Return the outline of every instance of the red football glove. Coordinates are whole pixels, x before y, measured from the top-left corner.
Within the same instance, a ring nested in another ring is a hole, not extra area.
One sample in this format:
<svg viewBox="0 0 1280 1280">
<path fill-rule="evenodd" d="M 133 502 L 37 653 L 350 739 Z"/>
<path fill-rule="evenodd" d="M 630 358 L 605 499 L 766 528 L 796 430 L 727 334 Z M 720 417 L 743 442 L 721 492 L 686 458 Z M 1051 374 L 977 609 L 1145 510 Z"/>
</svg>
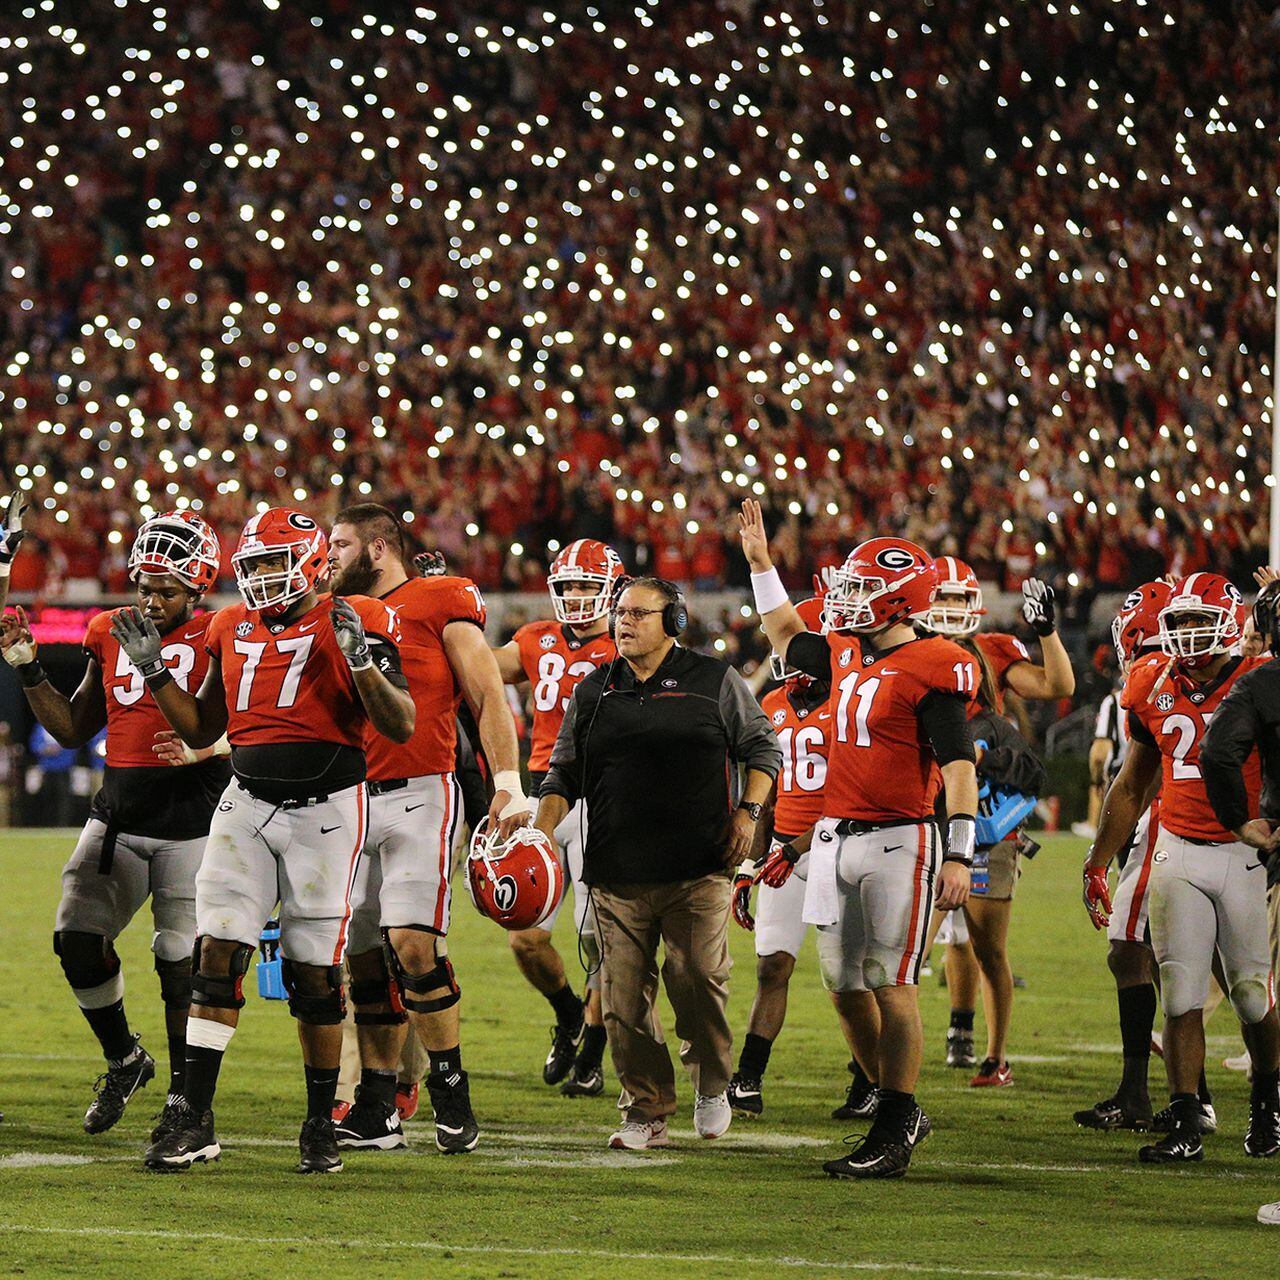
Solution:
<svg viewBox="0 0 1280 1280">
<path fill-rule="evenodd" d="M 779 888 L 784 885 L 792 873 L 799 857 L 797 852 L 790 844 L 776 844 L 772 849 L 765 861 L 758 877 L 761 883 L 773 888 Z"/>
<path fill-rule="evenodd" d="M 732 911 L 735 922 L 746 931 L 753 932 L 755 927 L 755 921 L 750 908 L 750 892 L 756 880 L 756 869 L 754 863 L 747 863 L 740 866 L 735 874 L 732 895 Z"/>
<path fill-rule="evenodd" d="M 1097 930 L 1102 930 L 1109 924 L 1112 908 L 1108 885 L 1108 868 L 1093 866 L 1086 862 L 1083 871 L 1083 901 L 1092 923 Z"/>
</svg>

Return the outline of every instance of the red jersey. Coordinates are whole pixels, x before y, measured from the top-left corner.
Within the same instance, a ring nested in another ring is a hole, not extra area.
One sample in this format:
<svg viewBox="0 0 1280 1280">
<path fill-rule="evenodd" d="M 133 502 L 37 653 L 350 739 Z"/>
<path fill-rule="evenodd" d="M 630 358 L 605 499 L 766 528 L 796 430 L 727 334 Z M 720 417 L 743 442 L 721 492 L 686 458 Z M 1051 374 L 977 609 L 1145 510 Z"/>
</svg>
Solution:
<svg viewBox="0 0 1280 1280">
<path fill-rule="evenodd" d="M 312 609 L 286 624 L 264 619 L 240 602 L 214 613 L 206 635 L 206 651 L 220 663 L 228 713 L 228 736 L 233 748 L 293 742 L 330 742 L 361 748 L 368 720 L 347 661 L 337 643 L 331 619 L 332 597 L 322 596 Z M 382 602 L 362 596 L 346 597 L 360 617 L 368 636 L 397 646 L 400 632 L 395 616 Z"/>
<path fill-rule="evenodd" d="M 115 768 L 155 768 L 161 764 L 153 750 L 156 732 L 170 730 L 170 725 L 147 689 L 142 677 L 110 632 L 112 611 L 100 613 L 90 620 L 82 643 L 85 651 L 101 669 L 106 710 L 107 738 L 106 763 Z M 209 658 L 206 648 L 206 633 L 214 614 L 203 613 L 162 636 L 161 654 L 179 687 L 193 694 L 198 690 L 208 670 Z"/>
<path fill-rule="evenodd" d="M 616 646 L 607 632 L 582 642 L 566 627 L 553 619 L 524 624 L 514 635 L 524 673 L 532 685 L 534 710 L 529 770 L 543 773 L 550 768 L 551 753 L 572 694 L 578 683 L 598 667 L 612 661 L 617 655 Z"/>
<path fill-rule="evenodd" d="M 938 636 L 925 636 L 883 652 L 862 649 L 855 637 L 833 634 L 827 637 L 831 653 L 831 699 L 834 733 L 829 753 L 823 817 L 873 822 L 932 819 L 942 775 L 920 717 L 921 704 L 931 695 L 959 697 L 967 704 L 976 697 L 979 676 L 976 660 L 956 643 Z"/>
<path fill-rule="evenodd" d="M 803 694 L 793 702 L 783 685 L 771 691 L 761 703 L 777 735 L 782 753 L 782 766 L 778 775 L 773 829 L 776 835 L 790 838 L 799 836 L 823 816 L 823 797 L 832 724 L 832 709 L 827 698 L 815 704 L 805 702 Z"/>
<path fill-rule="evenodd" d="M 1004 692 L 1009 686 L 1007 676 L 1009 669 L 1018 662 L 1030 661 L 1030 655 L 1023 642 L 1012 635 L 1003 633 L 977 633 L 971 639 L 990 667 L 995 693 L 995 709 L 998 713 L 1003 712 Z M 971 708 L 971 714 L 976 714 L 982 709 L 975 703 Z"/>
<path fill-rule="evenodd" d="M 1172 670 L 1152 699 L 1152 691 L 1168 666 L 1169 658 L 1155 654 L 1133 664 L 1121 694 L 1121 705 L 1129 711 L 1131 738 L 1159 750 L 1162 762 L 1162 781 L 1160 797 L 1160 823 L 1170 832 L 1188 839 L 1218 843 L 1236 842 L 1235 835 L 1221 826 L 1210 805 L 1198 763 L 1205 730 L 1212 716 L 1239 677 L 1270 659 L 1234 657 L 1215 681 L 1201 686 Z M 1256 747 L 1244 763 L 1243 774 L 1251 812 L 1257 812 L 1261 783 L 1261 763 Z"/>
<path fill-rule="evenodd" d="M 485 604 L 477 587 L 468 578 L 442 577 L 411 578 L 379 599 L 394 614 L 400 629 L 399 652 L 401 669 L 416 707 L 415 733 L 406 744 L 396 744 L 367 724 L 364 741 L 369 779 L 378 781 L 454 772 L 456 761 L 456 716 L 463 695 L 444 648 L 443 631 L 450 622 L 460 621 L 483 628 L 486 620 Z"/>
</svg>

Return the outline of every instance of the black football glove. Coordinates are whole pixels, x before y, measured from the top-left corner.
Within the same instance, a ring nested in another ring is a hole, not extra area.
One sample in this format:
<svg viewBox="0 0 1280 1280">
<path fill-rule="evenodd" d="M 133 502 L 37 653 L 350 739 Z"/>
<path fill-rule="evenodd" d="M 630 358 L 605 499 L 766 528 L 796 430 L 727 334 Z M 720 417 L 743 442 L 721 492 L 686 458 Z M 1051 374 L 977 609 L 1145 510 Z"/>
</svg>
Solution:
<svg viewBox="0 0 1280 1280">
<path fill-rule="evenodd" d="M 1023 581 L 1022 588 L 1024 598 L 1022 609 L 1023 618 L 1035 631 L 1038 636 L 1045 637 L 1056 631 L 1055 602 L 1055 592 L 1053 587 L 1038 578 L 1031 578 Z"/>
</svg>

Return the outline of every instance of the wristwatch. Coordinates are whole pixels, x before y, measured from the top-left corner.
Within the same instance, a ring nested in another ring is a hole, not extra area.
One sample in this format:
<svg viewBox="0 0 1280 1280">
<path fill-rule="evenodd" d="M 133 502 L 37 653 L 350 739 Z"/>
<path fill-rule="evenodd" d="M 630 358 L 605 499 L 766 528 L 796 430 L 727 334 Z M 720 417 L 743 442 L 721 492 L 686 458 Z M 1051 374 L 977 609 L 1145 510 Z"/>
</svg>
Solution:
<svg viewBox="0 0 1280 1280">
<path fill-rule="evenodd" d="M 763 811 L 763 804 L 756 802 L 748 802 L 744 801 L 737 807 L 747 812 L 753 821 L 759 821 Z"/>
</svg>

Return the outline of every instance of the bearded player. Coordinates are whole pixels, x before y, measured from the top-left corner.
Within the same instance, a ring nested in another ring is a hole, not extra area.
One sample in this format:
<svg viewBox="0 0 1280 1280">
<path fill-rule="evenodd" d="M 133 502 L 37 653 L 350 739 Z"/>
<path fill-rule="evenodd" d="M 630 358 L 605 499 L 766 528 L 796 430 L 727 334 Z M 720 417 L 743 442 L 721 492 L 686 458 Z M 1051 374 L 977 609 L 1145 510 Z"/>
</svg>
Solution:
<svg viewBox="0 0 1280 1280">
<path fill-rule="evenodd" d="M 1138 1152 L 1143 1163 L 1180 1163 L 1204 1158 L 1198 1084 L 1205 1057 L 1203 1015 L 1215 951 L 1225 973 L 1227 994 L 1239 1018 L 1253 1067 L 1249 1126 L 1243 1143 L 1247 1156 L 1270 1157 L 1280 1153 L 1280 1026 L 1274 1004 L 1267 924 L 1264 869 L 1254 850 L 1221 826 L 1209 802 L 1198 763 L 1207 722 L 1239 678 L 1265 660 L 1237 654 L 1245 608 L 1238 589 L 1220 575 L 1196 573 L 1179 581 L 1158 616 L 1162 657 L 1143 658 L 1129 671 L 1121 701 L 1129 716 L 1130 745 L 1124 764 L 1104 799 L 1097 839 L 1085 867 L 1085 902 L 1091 913 L 1109 909 L 1105 872 L 1159 788 L 1159 826 L 1151 865 L 1149 921 L 1165 1013 L 1164 1057 L 1171 1090 L 1171 1125 L 1162 1139 Z M 1253 751 L 1244 768 L 1250 809 L 1255 812 L 1262 779 L 1258 755 Z"/>
<path fill-rule="evenodd" d="M 212 1105 L 223 1056 L 233 1036 L 244 1002 L 242 982 L 261 931 L 279 901 L 284 980 L 302 1048 L 308 1112 L 299 1137 L 301 1173 L 337 1172 L 343 1167 L 331 1118 L 338 1077 L 345 1004 L 341 976 L 350 914 L 349 895 L 366 834 L 365 745 L 367 725 L 397 742 L 409 741 L 416 714 L 399 667 L 396 618 L 380 601 L 321 598 L 318 587 L 328 573 L 326 537 L 310 516 L 276 507 L 251 518 L 232 561 L 243 602 L 218 611 L 205 634 L 209 671 L 195 696 L 179 686 L 159 660 L 160 642 L 154 626 L 134 609 L 118 612 L 111 627 L 174 729 L 194 749 L 228 734 L 234 777 L 217 806 L 196 887 L 197 928 L 182 1121 L 146 1153 L 149 1168 L 175 1171 L 219 1156 Z"/>
<path fill-rule="evenodd" d="M 820 925 L 818 944 L 824 980 L 831 991 L 872 990 L 879 1015 L 879 1109 L 870 1131 L 846 1156 L 827 1162 L 825 1169 L 833 1178 L 900 1178 L 930 1126 L 914 1095 L 923 1048 L 917 986 L 932 896 L 941 910 L 961 908 L 969 894 L 978 784 L 966 709 L 978 686 L 975 659 L 948 639 L 917 635 L 912 623 L 924 620 L 935 593 L 938 573 L 932 557 L 905 539 L 875 538 L 858 546 L 832 576 L 824 615 L 830 634 L 808 633 L 771 562 L 759 503 L 747 499 L 741 509 L 740 534 L 758 609 L 771 645 L 786 663 L 832 685 L 833 729 L 821 820 L 810 848 L 803 920 Z M 949 827 L 945 849 L 940 849 L 933 802 L 944 788 Z M 780 849 L 769 861 L 792 862 Z"/>
<path fill-rule="evenodd" d="M 609 612 L 625 570 L 614 550 L 597 540 L 581 539 L 564 548 L 552 563 L 547 580 L 556 618 L 524 625 L 496 653 L 503 680 L 512 686 L 528 682 L 532 688 L 534 712 L 530 760 L 531 790 L 536 797 L 550 765 L 551 753 L 574 688 L 593 670 L 616 659 L 617 651 L 609 631 Z M 510 932 L 510 942 L 518 965 L 529 982 L 549 1001 L 555 1014 L 551 1047 L 543 1067 L 544 1083 L 560 1086 L 566 1096 L 595 1096 L 604 1086 L 602 1065 L 606 1036 L 600 1002 L 598 935 L 587 889 L 581 879 L 586 813 L 580 800 L 556 829 L 556 840 L 574 887 L 574 921 L 580 946 L 587 958 L 589 975 L 585 1003 L 569 984 L 562 959 L 551 941 L 559 907 L 540 928 Z"/>
<path fill-rule="evenodd" d="M 395 1103 L 397 1072 L 409 1020 L 428 1055 L 427 1089 L 433 1105 L 438 1150 L 448 1155 L 474 1150 L 479 1136 L 460 1051 L 459 986 L 445 944 L 450 922 L 450 872 L 462 797 L 455 775 L 458 709 L 464 695 L 473 711 L 497 791 L 488 817 L 497 827 L 505 810 L 527 814 L 518 773 L 518 746 L 497 663 L 484 639 L 485 607 L 477 587 L 465 577 L 410 575 L 401 524 L 388 508 L 365 502 L 339 512 L 329 539 L 334 596 L 373 596 L 395 611 L 400 628 L 399 659 L 416 707 L 416 728 L 408 743 L 394 743 L 369 726 L 365 736 L 369 799 L 365 854 L 355 886 L 348 962 L 362 1070 L 354 1104 L 336 1130 L 340 1147 L 389 1150 L 406 1145 Z"/>
<path fill-rule="evenodd" d="M 15 669 L 35 717 L 63 747 L 80 747 L 107 728 L 105 778 L 93 801 L 91 815 L 62 874 L 62 894 L 55 923 L 54 948 L 77 1003 L 100 1044 L 108 1065 L 82 1123 L 92 1135 L 113 1127 L 136 1092 L 152 1079 L 156 1065 L 131 1029 L 125 1011 L 123 969 L 113 943 L 150 896 L 153 921 L 152 949 L 165 1012 L 170 1068 L 166 1105 L 152 1140 L 168 1130 L 181 1098 L 185 1070 L 187 1017 L 191 998 L 191 954 L 195 936 L 195 881 L 213 811 L 230 777 L 226 758 L 212 759 L 213 750 L 175 755 L 175 768 L 158 751 L 174 736 L 137 669 L 111 633 L 111 614 L 100 613 L 90 621 L 82 644 L 89 662 L 80 686 L 69 699 L 47 680 L 22 610 L 3 619 L 4 659 Z M 139 608 L 158 635 L 158 660 L 179 688 L 197 687 L 206 672 L 205 634 L 212 615 L 193 612 L 219 575 L 220 549 L 214 530 L 193 511 L 172 511 L 144 522 L 134 539 L 128 565 Z"/>
</svg>

